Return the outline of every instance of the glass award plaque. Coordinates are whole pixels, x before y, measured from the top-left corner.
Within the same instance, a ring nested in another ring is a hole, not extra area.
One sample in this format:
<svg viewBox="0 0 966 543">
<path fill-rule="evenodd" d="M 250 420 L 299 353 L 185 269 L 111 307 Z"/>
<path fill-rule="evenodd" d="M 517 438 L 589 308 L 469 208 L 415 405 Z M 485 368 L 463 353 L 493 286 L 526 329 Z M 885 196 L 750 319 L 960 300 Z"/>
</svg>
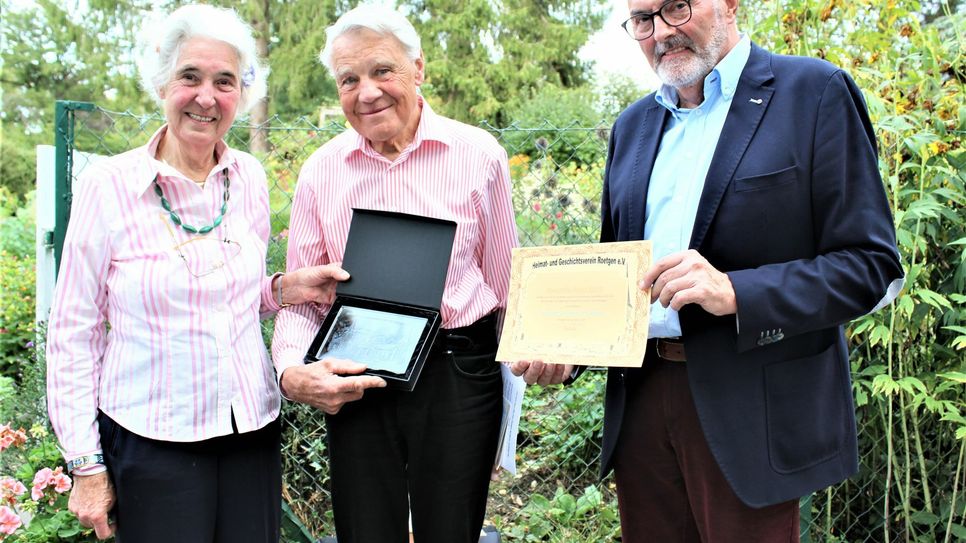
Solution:
<svg viewBox="0 0 966 543">
<path fill-rule="evenodd" d="M 383 377 L 391 387 L 410 390 L 414 387 L 439 328 L 440 312 L 416 307 L 371 300 L 339 297 L 334 303 L 306 357 L 308 362 L 331 358 L 346 359 L 367 365 L 366 374 Z"/>
</svg>

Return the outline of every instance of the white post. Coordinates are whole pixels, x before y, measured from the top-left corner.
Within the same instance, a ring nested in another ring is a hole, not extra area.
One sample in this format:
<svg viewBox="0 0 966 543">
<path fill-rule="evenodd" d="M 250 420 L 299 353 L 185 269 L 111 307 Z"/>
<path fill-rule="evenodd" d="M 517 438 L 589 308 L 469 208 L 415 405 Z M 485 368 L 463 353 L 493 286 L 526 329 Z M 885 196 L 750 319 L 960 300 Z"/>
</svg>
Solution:
<svg viewBox="0 0 966 543">
<path fill-rule="evenodd" d="M 50 145 L 39 145 L 36 149 L 37 162 L 36 167 L 37 178 L 36 206 L 36 244 L 35 248 L 36 266 L 35 320 L 39 323 L 47 321 L 52 300 L 55 277 L 55 271 L 53 243 L 53 233 L 55 222 L 55 147 Z"/>
<path fill-rule="evenodd" d="M 55 200 L 58 196 L 55 189 L 55 176 L 56 172 L 55 147 L 48 145 L 38 145 L 37 150 L 36 234 L 36 298 L 35 319 L 37 323 L 47 322 L 53 296 L 56 273 L 53 242 L 53 234 L 55 222 Z M 75 151 L 73 161 L 74 169 L 72 173 L 72 192 L 76 192 L 77 182 L 83 170 L 90 165 L 106 157 L 94 154 Z"/>
</svg>

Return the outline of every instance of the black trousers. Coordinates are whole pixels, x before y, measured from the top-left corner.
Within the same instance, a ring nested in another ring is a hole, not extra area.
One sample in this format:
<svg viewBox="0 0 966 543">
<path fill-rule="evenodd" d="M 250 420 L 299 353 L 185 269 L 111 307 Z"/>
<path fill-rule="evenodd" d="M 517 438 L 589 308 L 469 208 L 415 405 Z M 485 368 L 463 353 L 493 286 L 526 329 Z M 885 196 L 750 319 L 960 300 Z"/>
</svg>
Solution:
<svg viewBox="0 0 966 543">
<path fill-rule="evenodd" d="M 278 543 L 280 536 L 281 494 L 280 419 L 257 431 L 218 437 L 198 442 L 181 443 L 153 440 L 131 433 L 101 412 L 98 418 L 105 458 L 116 492 L 117 542 L 122 543 Z"/>
<path fill-rule="evenodd" d="M 496 343 L 495 319 L 489 316 L 466 328 L 441 332 L 413 392 L 370 388 L 362 399 L 345 405 L 336 416 L 326 416 L 335 524 L 339 543 L 408 543 L 408 512 L 412 514 L 414 538 L 420 543 L 478 543 L 484 518 L 490 474 L 495 460 L 502 409 L 502 375 L 495 359 Z"/>
</svg>

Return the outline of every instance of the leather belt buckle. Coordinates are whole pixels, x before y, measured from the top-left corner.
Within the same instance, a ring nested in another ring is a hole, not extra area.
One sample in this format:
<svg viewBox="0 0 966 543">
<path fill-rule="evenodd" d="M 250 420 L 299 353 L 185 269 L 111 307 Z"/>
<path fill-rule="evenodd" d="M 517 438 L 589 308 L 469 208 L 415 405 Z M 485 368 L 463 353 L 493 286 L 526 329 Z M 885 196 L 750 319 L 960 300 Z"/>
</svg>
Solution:
<svg viewBox="0 0 966 543">
<path fill-rule="evenodd" d="M 655 344 L 656 352 L 661 359 L 674 362 L 686 362 L 687 359 L 683 342 L 675 341 L 663 338 L 657 338 Z"/>
</svg>

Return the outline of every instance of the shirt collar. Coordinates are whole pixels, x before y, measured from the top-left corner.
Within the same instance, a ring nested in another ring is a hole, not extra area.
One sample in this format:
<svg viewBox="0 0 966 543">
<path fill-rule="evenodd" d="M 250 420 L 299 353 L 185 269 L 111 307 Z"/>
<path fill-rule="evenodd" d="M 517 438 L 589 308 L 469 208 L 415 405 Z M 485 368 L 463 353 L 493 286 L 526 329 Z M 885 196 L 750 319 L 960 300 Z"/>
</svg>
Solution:
<svg viewBox="0 0 966 543">
<path fill-rule="evenodd" d="M 704 79 L 704 89 L 705 103 L 719 96 L 729 102 L 734 96 L 742 72 L 750 55 L 751 47 L 750 37 L 743 34 L 738 42 Z M 678 96 L 675 88 L 666 84 L 662 84 L 655 97 L 656 101 L 675 115 L 687 115 L 686 110 L 678 108 Z"/>
<path fill-rule="evenodd" d="M 416 149 L 425 141 L 436 141 L 449 146 L 452 140 L 451 135 L 443 125 L 442 118 L 434 112 L 427 101 L 421 95 L 417 97 L 420 110 L 420 119 L 413 140 L 399 156 L 404 156 Z M 347 159 L 356 152 L 361 152 L 370 156 L 381 156 L 372 147 L 366 138 L 356 132 L 353 143 L 344 150 L 344 159 Z"/>
<path fill-rule="evenodd" d="M 183 175 L 174 168 L 156 158 L 158 145 L 168 128 L 168 124 L 164 124 L 153 134 L 149 141 L 142 149 L 143 154 L 134 187 L 136 193 L 140 196 L 152 186 L 154 180 L 158 174 L 164 177 L 175 177 L 184 179 Z M 218 162 L 212 171 L 220 171 L 227 168 L 232 168 L 236 162 L 234 154 L 224 141 L 217 141 L 215 148 L 215 153 L 218 158 Z"/>
</svg>

